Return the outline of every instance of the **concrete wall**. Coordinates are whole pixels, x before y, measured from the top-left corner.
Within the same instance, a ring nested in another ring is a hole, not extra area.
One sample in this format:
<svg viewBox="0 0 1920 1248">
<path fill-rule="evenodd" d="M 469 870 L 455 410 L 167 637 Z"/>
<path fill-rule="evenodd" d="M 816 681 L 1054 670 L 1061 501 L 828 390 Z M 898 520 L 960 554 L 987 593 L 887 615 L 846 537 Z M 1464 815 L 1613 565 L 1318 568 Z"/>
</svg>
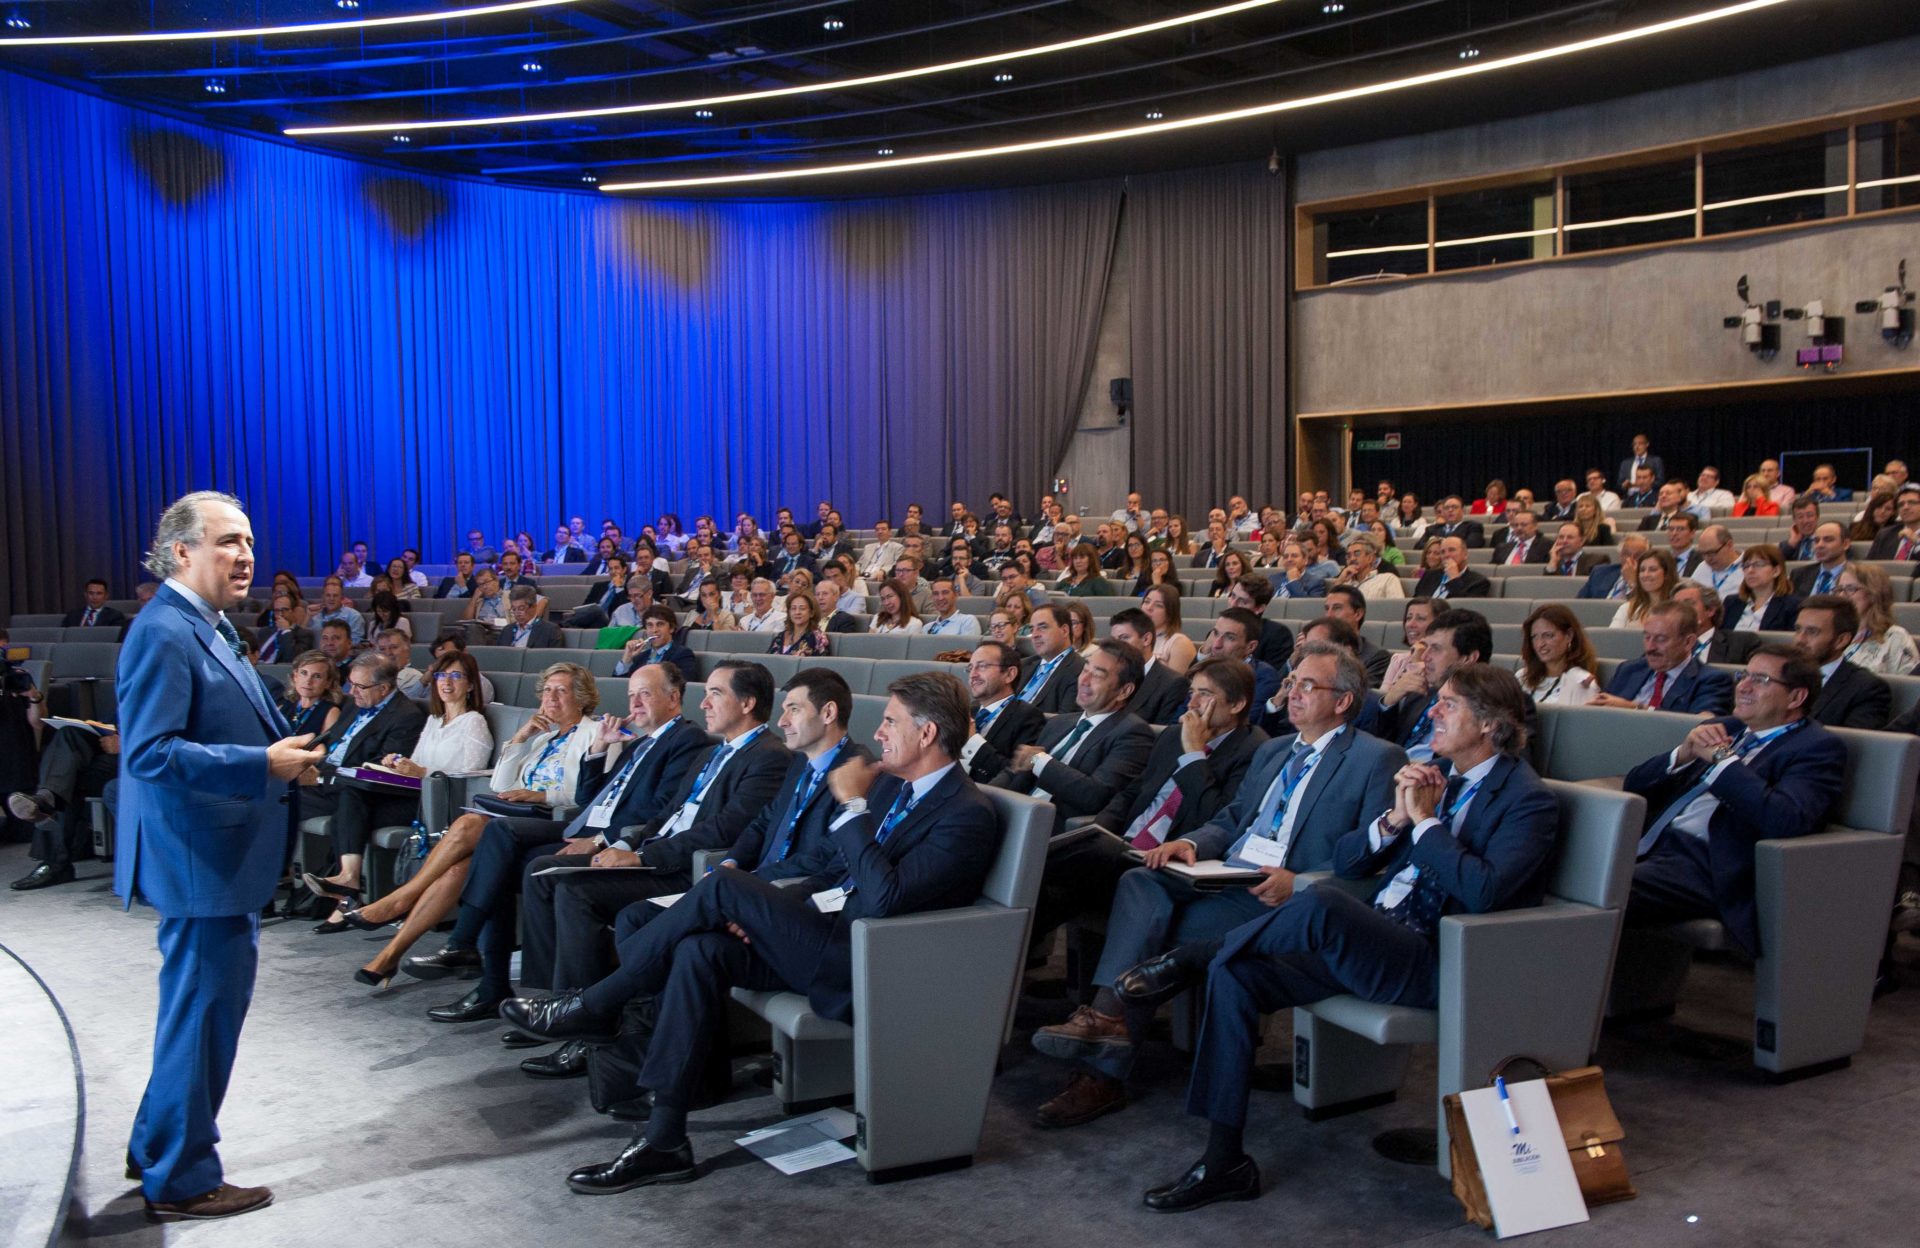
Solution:
<svg viewBox="0 0 1920 1248">
<path fill-rule="evenodd" d="M 1069 495 L 1062 503 L 1070 510 L 1088 514 L 1106 515 L 1122 507 L 1131 484 L 1132 420 L 1118 425 L 1109 396 L 1110 379 L 1131 376 L 1131 237 L 1124 221 L 1117 238 L 1094 363 L 1082 401 L 1078 427 L 1054 475 L 1069 479 Z"/>
<path fill-rule="evenodd" d="M 1901 257 L 1920 263 L 1920 219 L 1907 216 L 1836 224 L 1761 236 L 1378 285 L 1301 292 L 1294 308 L 1295 411 L 1300 414 L 1458 405 L 1796 378 L 1790 351 L 1805 338 L 1794 322 L 1782 323 L 1782 358 L 1761 364 L 1720 323 L 1741 309 L 1733 290 L 1740 275 L 1749 275 L 1754 298 L 1798 306 L 1815 297 L 1847 315 L 1847 371 L 1920 368 L 1920 351 L 1886 348 L 1850 306 L 1891 284 Z M 1920 93 L 1920 40 L 1905 40 L 1817 61 L 1570 110 L 1300 157 L 1297 198 L 1307 201 L 1577 160 L 1894 102 Z"/>
</svg>

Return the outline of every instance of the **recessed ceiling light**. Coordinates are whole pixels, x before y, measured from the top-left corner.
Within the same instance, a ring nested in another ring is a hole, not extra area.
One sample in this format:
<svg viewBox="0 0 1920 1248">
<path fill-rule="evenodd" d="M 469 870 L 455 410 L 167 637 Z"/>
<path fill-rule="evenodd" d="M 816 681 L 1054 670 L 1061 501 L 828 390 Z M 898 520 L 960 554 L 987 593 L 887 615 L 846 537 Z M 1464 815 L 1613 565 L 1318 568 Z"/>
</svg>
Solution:
<svg viewBox="0 0 1920 1248">
<path fill-rule="evenodd" d="M 113 34 L 70 34 L 0 39 L 0 46 L 34 46 L 224 40 L 432 23 L 436 23 L 573 4 L 579 0 L 509 0 L 505 2 L 432 12 L 301 24 L 205 30 L 176 30 Z M 344 10 L 358 5 L 337 4 Z"/>
<path fill-rule="evenodd" d="M 585 184 L 592 185 L 599 183 L 597 175 L 591 172 L 583 172 L 580 177 L 580 181 Z"/>
<path fill-rule="evenodd" d="M 714 111 L 703 108 L 695 110 L 694 115 L 697 119 L 710 119 L 714 117 Z"/>
<path fill-rule="evenodd" d="M 523 62 L 520 67 L 524 72 L 531 73 L 537 73 L 542 71 L 544 67 L 541 62 L 535 59 L 530 59 Z"/>
<path fill-rule="evenodd" d="M 1012 51 L 835 80 L 724 95 L 532 113 L 425 120 L 398 120 L 348 124 L 287 127 L 282 133 L 291 136 L 519 124 L 665 111 L 701 106 L 738 103 L 848 89 L 986 66 L 999 66 L 1018 60 L 1117 41 L 1276 4 L 1282 0 L 1236 0 L 1215 7 L 1134 26 Z M 736 59 L 730 50 L 708 53 L 710 62 Z"/>
<path fill-rule="evenodd" d="M 944 164 L 1084 146 L 1280 115 L 1342 102 L 1379 96 L 1574 56 L 1710 24 L 1784 5 L 1792 0 L 1743 0 L 1719 8 L 1561 44 L 1459 66 L 1209 114 L 1200 114 L 1152 125 L 1139 125 L 975 148 L 937 152 L 899 158 L 887 167 Z M 803 168 L 787 168 L 757 173 L 718 174 L 606 184 L 602 192 L 661 190 L 693 186 L 737 185 L 857 173 L 874 166 L 868 161 L 855 161 Z"/>
<path fill-rule="evenodd" d="M 1346 5 L 1340 0 L 1327 0 L 1322 5 L 1321 10 L 1324 15 L 1336 15 L 1345 11 Z"/>
<path fill-rule="evenodd" d="M 1164 119 L 1165 114 L 1162 110 L 1148 110 L 1144 115 L 1149 120 L 1156 121 Z"/>
<path fill-rule="evenodd" d="M 412 136 L 404 133 L 397 133 L 392 136 L 392 142 L 399 144 L 409 144 L 412 140 Z"/>
<path fill-rule="evenodd" d="M 893 156 L 895 153 L 895 149 L 888 147 L 883 147 L 876 150 L 878 155 L 885 157 Z"/>
<path fill-rule="evenodd" d="M 7 15 L 4 23 L 8 28 L 20 30 L 30 29 L 32 24 L 29 18 L 17 13 Z"/>
<path fill-rule="evenodd" d="M 360 6 L 360 0 L 335 0 L 335 7 L 339 9 L 348 11 L 357 10 Z"/>
<path fill-rule="evenodd" d="M 1469 44 L 1461 49 L 1458 55 L 1460 60 L 1465 61 L 1475 60 L 1481 55 L 1480 51 L 1476 46 Z"/>
<path fill-rule="evenodd" d="M 836 17 L 829 17 L 823 20 L 822 25 L 823 30 L 830 32 L 837 32 L 845 29 L 845 24 L 844 20 Z"/>
<path fill-rule="evenodd" d="M 993 82 L 998 83 L 1009 83 L 1013 81 L 1014 75 L 1009 72 L 1001 72 L 993 75 Z"/>
<path fill-rule="evenodd" d="M 208 78 L 203 85 L 204 91 L 210 94 L 225 94 L 228 86 L 222 78 Z"/>
</svg>

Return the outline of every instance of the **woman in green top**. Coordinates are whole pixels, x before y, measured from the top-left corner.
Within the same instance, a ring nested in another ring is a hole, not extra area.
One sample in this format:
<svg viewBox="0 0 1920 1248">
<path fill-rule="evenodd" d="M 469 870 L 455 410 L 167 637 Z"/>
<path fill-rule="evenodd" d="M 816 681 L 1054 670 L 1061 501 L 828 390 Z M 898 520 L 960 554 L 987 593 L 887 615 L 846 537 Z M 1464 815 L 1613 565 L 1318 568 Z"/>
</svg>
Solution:
<svg viewBox="0 0 1920 1248">
<path fill-rule="evenodd" d="M 1068 557 L 1069 576 L 1061 587 L 1069 597 L 1099 596 L 1103 597 L 1118 596 L 1116 588 L 1102 576 L 1097 549 L 1092 543 L 1084 542 L 1075 545 Z"/>
<path fill-rule="evenodd" d="M 1384 522 L 1376 519 L 1367 526 L 1367 530 L 1382 546 L 1380 561 L 1383 565 L 1396 566 L 1404 564 L 1406 555 L 1397 547 L 1390 527 Z"/>
</svg>

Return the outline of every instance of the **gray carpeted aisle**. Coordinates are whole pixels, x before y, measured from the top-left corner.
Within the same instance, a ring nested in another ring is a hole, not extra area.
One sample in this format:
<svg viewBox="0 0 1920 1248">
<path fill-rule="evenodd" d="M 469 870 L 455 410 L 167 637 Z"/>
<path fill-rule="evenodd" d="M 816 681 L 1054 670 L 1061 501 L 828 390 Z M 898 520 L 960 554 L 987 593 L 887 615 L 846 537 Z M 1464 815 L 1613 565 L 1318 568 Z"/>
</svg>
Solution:
<svg viewBox="0 0 1920 1248">
<path fill-rule="evenodd" d="M 271 924 L 263 934 L 260 980 L 222 1124 L 230 1179 L 275 1187 L 274 1208 L 227 1222 L 162 1229 L 145 1224 L 135 1186 L 121 1179 L 124 1138 L 147 1073 L 157 961 L 151 915 L 120 913 L 102 864 L 84 863 L 81 883 L 28 894 L 0 892 L 0 937 L 43 977 L 73 1021 L 87 1082 L 86 1148 L 67 1237 L 130 1244 L 280 1245 L 733 1244 L 764 1237 L 785 1244 L 1161 1244 L 1194 1242 L 1377 1245 L 1490 1238 L 1463 1224 L 1447 1187 L 1433 1172 L 1382 1161 L 1368 1144 L 1381 1129 L 1430 1123 L 1431 1064 L 1417 1064 L 1401 1101 L 1381 1110 L 1309 1125 L 1284 1094 L 1259 1094 L 1248 1137 L 1268 1185 L 1263 1200 L 1168 1218 L 1140 1208 L 1140 1189 L 1173 1178 L 1198 1154 L 1205 1128 L 1182 1114 L 1183 1067 L 1164 1045 L 1142 1060 L 1136 1104 L 1088 1128 L 1044 1133 L 1027 1125 L 1029 1108 L 1061 1086 L 1065 1070 L 1025 1048 L 1025 1033 L 1066 1013 L 1062 998 L 1028 997 L 972 1170 L 874 1189 L 852 1162 L 789 1179 L 745 1155 L 730 1140 L 775 1119 L 774 1100 L 747 1084 L 732 1103 L 693 1116 L 694 1144 L 706 1171 L 699 1183 L 595 1199 L 570 1195 L 562 1180 L 571 1167 L 616 1153 L 629 1131 L 588 1109 L 582 1082 L 542 1083 L 521 1076 L 490 1023 L 448 1028 L 425 1019 L 424 1008 L 459 995 L 459 987 L 413 983 L 376 997 L 349 977 L 374 946 L 359 934 L 319 938 L 303 923 Z M 1913 1244 L 1920 1162 L 1920 960 L 1910 944 L 1901 953 L 1913 986 L 1876 1006 L 1868 1048 L 1850 1070 L 1780 1088 L 1761 1084 L 1745 1058 L 1690 1041 L 1695 1033 L 1746 1034 L 1747 978 L 1733 968 L 1703 968 L 1677 1021 L 1607 1033 L 1601 1055 L 1624 1124 L 1640 1200 L 1596 1211 L 1594 1221 L 1531 1242 L 1639 1245 Z M 14 879 L 29 867 L 20 846 L 0 847 L 0 879 Z M 1272 1037 L 1277 1058 L 1288 1052 L 1284 1019 Z"/>
</svg>

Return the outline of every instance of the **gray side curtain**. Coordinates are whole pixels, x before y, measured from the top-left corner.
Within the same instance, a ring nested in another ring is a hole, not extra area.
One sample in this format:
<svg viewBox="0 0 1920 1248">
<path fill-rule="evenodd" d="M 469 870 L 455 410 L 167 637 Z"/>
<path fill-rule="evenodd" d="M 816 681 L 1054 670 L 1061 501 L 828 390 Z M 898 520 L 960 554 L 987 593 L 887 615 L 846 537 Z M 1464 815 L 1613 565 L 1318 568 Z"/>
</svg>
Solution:
<svg viewBox="0 0 1920 1248">
<path fill-rule="evenodd" d="M 1150 504 L 1185 513 L 1192 528 L 1202 528 L 1206 508 L 1243 493 L 1256 508 L 1270 501 L 1286 507 L 1285 339 L 1287 238 L 1284 178 L 1267 173 L 1263 163 L 1130 179 L 1127 212 L 1132 261 L 1131 349 L 1134 396 L 1134 483 Z"/>
</svg>

